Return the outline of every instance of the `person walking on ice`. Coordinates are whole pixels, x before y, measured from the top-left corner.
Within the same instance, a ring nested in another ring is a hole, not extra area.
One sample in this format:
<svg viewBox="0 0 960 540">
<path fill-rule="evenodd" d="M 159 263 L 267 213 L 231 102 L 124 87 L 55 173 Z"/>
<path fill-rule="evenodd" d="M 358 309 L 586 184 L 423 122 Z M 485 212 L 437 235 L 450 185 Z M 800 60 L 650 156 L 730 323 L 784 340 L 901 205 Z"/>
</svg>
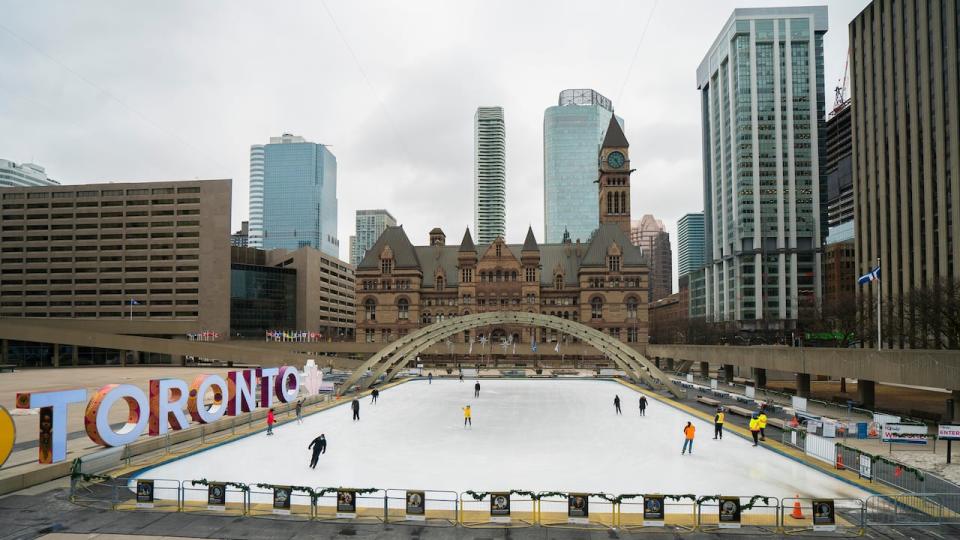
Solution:
<svg viewBox="0 0 960 540">
<path fill-rule="evenodd" d="M 480 384 L 478 380 L 475 384 L 474 388 L 475 392 L 475 398 L 478 398 L 480 393 Z"/>
<path fill-rule="evenodd" d="M 471 405 L 467 405 L 462 408 L 464 413 L 464 428 L 466 428 L 468 424 L 472 430 Z"/>
<path fill-rule="evenodd" d="M 622 414 L 620 402 L 620 399 L 618 395 L 615 395 L 614 403 L 616 414 Z"/>
<path fill-rule="evenodd" d="M 762 408 L 757 417 L 760 436 L 760 441 L 765 441 L 765 426 L 766 428 L 768 418 L 764 410 Z"/>
<path fill-rule="evenodd" d="M 645 416 L 645 412 L 647 405 L 647 400 L 645 396 L 643 395 L 642 394 L 639 400 L 639 406 L 640 414 L 641 416 Z"/>
<path fill-rule="evenodd" d="M 371 395 L 371 403 L 375 404 L 377 402 L 379 395 L 379 390 L 375 388 L 375 389 L 372 390 Z"/>
<path fill-rule="evenodd" d="M 351 404 L 353 415 L 353 420 L 357 422 L 360 418 L 359 416 L 360 404 L 359 402 L 355 397 Z"/>
<path fill-rule="evenodd" d="M 459 374 L 459 382 L 464 382 L 463 373 L 462 369 L 460 369 Z"/>
<path fill-rule="evenodd" d="M 325 453 L 327 444 L 324 433 L 313 440 L 308 447 L 308 451 L 311 447 L 313 451 L 310 465 L 311 470 L 316 468 L 320 453 Z"/>
<path fill-rule="evenodd" d="M 431 371 L 428 375 L 428 384 L 432 384 L 433 376 L 432 372 Z"/>
<path fill-rule="evenodd" d="M 303 423 L 302 413 L 303 399 L 300 399 L 296 404 L 295 411 L 296 419 L 299 425 Z"/>
<path fill-rule="evenodd" d="M 722 408 L 718 408 L 714 420 L 715 424 L 714 425 L 715 429 L 714 440 L 718 439 L 722 440 L 723 432 L 723 426 L 725 418 L 725 414 Z"/>
<path fill-rule="evenodd" d="M 273 436 L 273 425 L 275 422 L 275 418 L 274 411 L 271 407 L 268 411 L 266 419 L 267 423 L 267 430 L 266 434 L 269 436 Z"/>
<path fill-rule="evenodd" d="M 695 428 L 689 420 L 683 430 L 684 435 L 685 439 L 682 451 L 682 455 L 688 451 L 692 456 L 694 438 L 695 436 Z"/>
<path fill-rule="evenodd" d="M 754 447 L 758 446 L 758 442 L 760 431 L 760 422 L 756 415 L 751 417 L 749 424 L 749 429 L 753 438 L 754 443 L 753 445 Z"/>
</svg>

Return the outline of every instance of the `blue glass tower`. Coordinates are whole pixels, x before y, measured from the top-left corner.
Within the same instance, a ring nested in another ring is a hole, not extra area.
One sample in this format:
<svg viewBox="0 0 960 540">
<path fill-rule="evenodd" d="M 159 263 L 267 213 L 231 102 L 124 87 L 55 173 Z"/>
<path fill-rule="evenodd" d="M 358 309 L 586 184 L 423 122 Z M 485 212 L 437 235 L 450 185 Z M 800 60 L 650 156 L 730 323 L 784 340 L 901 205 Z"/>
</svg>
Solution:
<svg viewBox="0 0 960 540">
<path fill-rule="evenodd" d="M 337 168 L 336 158 L 324 145 L 307 142 L 302 137 L 285 134 L 281 137 L 271 137 L 271 143 L 263 146 L 263 248 L 268 250 L 280 248 L 292 250 L 310 246 L 334 257 L 339 257 L 339 241 L 337 235 L 337 203 L 336 190 Z"/>
<path fill-rule="evenodd" d="M 599 224 L 598 188 L 596 182 L 598 178 L 598 152 L 612 113 L 612 102 L 592 89 L 570 89 L 561 92 L 558 105 L 544 110 L 544 209 L 545 237 L 547 243 L 559 243 L 563 241 L 564 233 L 568 231 L 571 239 L 587 240 Z M 623 127 L 623 120 L 618 117 L 618 123 Z"/>
</svg>

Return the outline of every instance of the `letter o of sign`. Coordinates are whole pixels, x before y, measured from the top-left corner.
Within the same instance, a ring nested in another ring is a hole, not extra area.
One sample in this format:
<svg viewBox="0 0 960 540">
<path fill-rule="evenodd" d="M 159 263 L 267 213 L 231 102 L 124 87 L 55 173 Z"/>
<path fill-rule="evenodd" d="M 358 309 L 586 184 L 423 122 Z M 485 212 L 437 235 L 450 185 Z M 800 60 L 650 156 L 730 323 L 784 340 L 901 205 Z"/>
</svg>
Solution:
<svg viewBox="0 0 960 540">
<path fill-rule="evenodd" d="M 190 385 L 188 401 L 188 409 L 193 420 L 202 423 L 209 423 L 220 419 L 226 411 L 226 399 L 229 387 L 222 377 L 215 375 L 198 375 Z M 208 409 L 203 401 L 207 391 L 212 388 L 214 389 L 213 405 Z"/>
<path fill-rule="evenodd" d="M 139 437 L 147 426 L 149 415 L 149 401 L 145 393 L 139 388 L 133 385 L 125 384 L 109 384 L 100 389 L 89 402 L 86 409 L 84 422 L 86 431 L 91 440 L 100 445 L 110 447 L 120 446 L 131 443 Z M 109 416 L 110 409 L 114 403 L 121 399 L 126 402 L 129 412 L 126 424 L 116 432 L 110 427 Z"/>
<path fill-rule="evenodd" d="M 301 379 L 300 374 L 295 367 L 288 366 L 280 367 L 279 375 L 275 380 L 275 394 L 280 402 L 287 403 L 295 400 L 299 394 L 299 390 L 301 383 Z"/>
</svg>

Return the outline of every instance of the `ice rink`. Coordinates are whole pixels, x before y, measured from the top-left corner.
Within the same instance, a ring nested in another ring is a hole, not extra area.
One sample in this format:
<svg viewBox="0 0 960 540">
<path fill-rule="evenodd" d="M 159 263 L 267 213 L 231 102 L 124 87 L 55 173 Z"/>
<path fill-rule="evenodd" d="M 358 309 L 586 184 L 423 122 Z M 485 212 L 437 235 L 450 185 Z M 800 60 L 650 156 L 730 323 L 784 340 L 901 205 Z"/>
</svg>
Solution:
<svg viewBox="0 0 960 540">
<path fill-rule="evenodd" d="M 480 398 L 474 398 L 474 380 L 457 380 L 412 381 L 381 392 L 378 404 L 361 399 L 360 422 L 351 420 L 350 402 L 306 417 L 303 424 L 289 423 L 276 428 L 273 437 L 260 433 L 144 471 L 142 478 L 186 480 L 198 479 L 269 484 L 466 491 L 521 490 L 575 492 L 764 495 L 773 496 L 866 497 L 866 493 L 848 484 L 728 433 L 722 441 L 712 440 L 713 425 L 650 398 L 645 418 L 638 414 L 639 393 L 615 382 L 586 380 L 481 380 Z M 308 443 L 323 432 L 329 444 L 316 469 L 310 470 Z M 681 456 L 682 429 L 689 419 L 697 429 L 693 455 Z M 472 405 L 473 428 L 464 429 L 462 406 Z M 621 397 L 623 414 L 615 415 L 613 401 L 616 394 Z"/>
</svg>

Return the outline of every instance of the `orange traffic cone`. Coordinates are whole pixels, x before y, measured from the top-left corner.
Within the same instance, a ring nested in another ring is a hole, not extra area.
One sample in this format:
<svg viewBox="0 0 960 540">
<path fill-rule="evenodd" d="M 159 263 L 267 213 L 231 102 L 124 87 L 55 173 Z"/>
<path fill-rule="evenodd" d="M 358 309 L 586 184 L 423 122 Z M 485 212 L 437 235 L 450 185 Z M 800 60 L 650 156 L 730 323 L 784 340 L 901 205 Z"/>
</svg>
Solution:
<svg viewBox="0 0 960 540">
<path fill-rule="evenodd" d="M 797 416 L 793 416 L 789 422 L 789 426 L 795 428 L 799 426 L 799 422 Z"/>
<path fill-rule="evenodd" d="M 844 469 L 844 466 L 842 457 L 842 453 L 838 452 L 836 455 L 836 465 L 835 465 L 838 470 Z"/>
<path fill-rule="evenodd" d="M 793 506 L 793 510 L 789 517 L 796 519 L 804 519 L 805 517 L 802 512 L 801 505 L 799 500 L 799 496 L 797 493 L 797 501 L 796 499 Z"/>
</svg>

